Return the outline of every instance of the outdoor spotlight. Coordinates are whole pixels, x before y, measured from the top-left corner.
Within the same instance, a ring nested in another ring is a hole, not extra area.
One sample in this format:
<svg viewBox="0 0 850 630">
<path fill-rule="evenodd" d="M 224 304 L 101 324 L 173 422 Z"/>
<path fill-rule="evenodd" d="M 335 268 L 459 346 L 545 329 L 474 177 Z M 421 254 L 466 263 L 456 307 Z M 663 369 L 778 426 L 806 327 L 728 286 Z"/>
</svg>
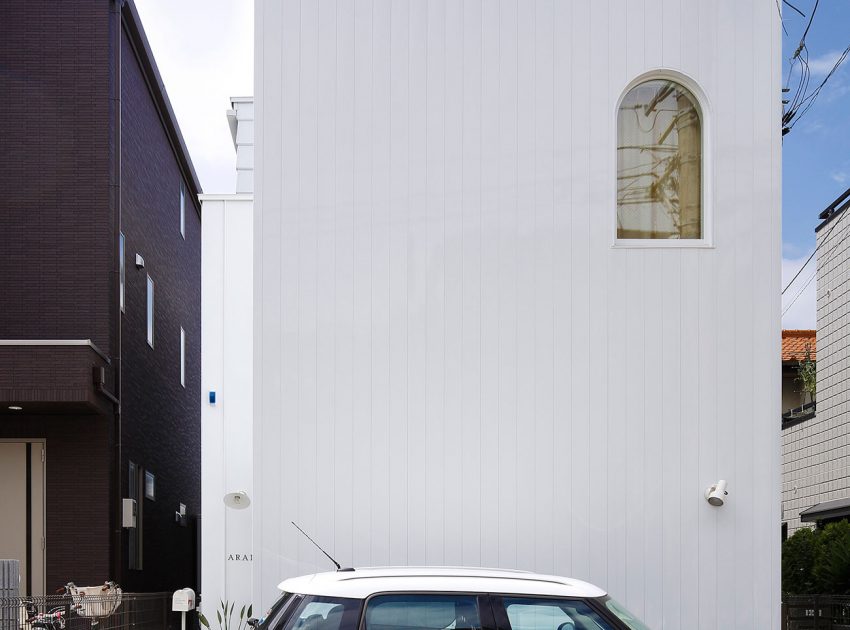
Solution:
<svg viewBox="0 0 850 630">
<path fill-rule="evenodd" d="M 727 489 L 727 484 L 726 480 L 719 480 L 719 481 L 705 490 L 705 497 L 709 504 L 716 507 L 722 506 L 725 502 L 725 498 L 728 494 Z"/>
</svg>

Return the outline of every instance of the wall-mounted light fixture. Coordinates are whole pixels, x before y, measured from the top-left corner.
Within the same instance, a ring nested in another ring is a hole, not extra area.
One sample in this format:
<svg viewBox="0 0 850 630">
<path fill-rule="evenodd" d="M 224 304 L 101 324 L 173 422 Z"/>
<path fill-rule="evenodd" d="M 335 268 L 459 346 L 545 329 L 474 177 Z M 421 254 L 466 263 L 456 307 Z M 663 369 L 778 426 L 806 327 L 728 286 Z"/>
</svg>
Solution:
<svg viewBox="0 0 850 630">
<path fill-rule="evenodd" d="M 727 480 L 720 480 L 713 485 L 708 487 L 705 492 L 705 497 L 710 505 L 717 507 L 724 506 L 725 498 L 728 494 L 727 489 Z"/>
<path fill-rule="evenodd" d="M 238 491 L 226 494 L 223 499 L 226 506 L 233 509 L 244 509 L 248 507 L 251 502 L 247 492 L 243 491 Z"/>
<path fill-rule="evenodd" d="M 135 264 L 137 268 L 137 269 L 141 269 L 145 267 L 145 263 L 144 259 L 140 254 L 136 253 L 135 258 Z"/>
</svg>

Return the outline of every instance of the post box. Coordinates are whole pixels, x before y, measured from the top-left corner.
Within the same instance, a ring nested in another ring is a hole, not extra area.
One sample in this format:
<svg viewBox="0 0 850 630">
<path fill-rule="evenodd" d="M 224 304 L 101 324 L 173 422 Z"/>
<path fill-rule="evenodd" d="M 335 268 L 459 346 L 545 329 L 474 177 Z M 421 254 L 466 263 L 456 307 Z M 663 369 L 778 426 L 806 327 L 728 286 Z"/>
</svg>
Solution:
<svg viewBox="0 0 850 630">
<path fill-rule="evenodd" d="M 195 606 L 195 592 L 190 588 L 186 588 L 175 591 L 173 594 L 172 603 L 172 610 L 178 612 L 185 612 L 194 610 Z"/>
</svg>

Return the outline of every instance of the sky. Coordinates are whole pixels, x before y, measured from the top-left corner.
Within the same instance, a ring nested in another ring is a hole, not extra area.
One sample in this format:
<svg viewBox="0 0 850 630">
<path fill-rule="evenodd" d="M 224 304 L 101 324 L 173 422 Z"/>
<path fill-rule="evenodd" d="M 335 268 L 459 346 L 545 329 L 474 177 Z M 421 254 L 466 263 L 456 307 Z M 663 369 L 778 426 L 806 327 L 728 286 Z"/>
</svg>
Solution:
<svg viewBox="0 0 850 630">
<path fill-rule="evenodd" d="M 143 24 L 205 193 L 232 192 L 235 188 L 235 154 L 225 115 L 231 96 L 253 96 L 253 0 L 136 0 Z M 783 148 L 783 246 L 782 275 L 784 288 L 814 250 L 817 215 L 850 185 L 850 58 L 830 80 L 813 106 L 785 138 Z M 850 0 L 821 0 L 806 38 L 812 87 L 822 80 L 840 53 L 850 44 Z M 814 259 L 783 295 L 783 328 L 816 328 Z M 774 1 L 783 8 L 783 77 L 787 77 L 788 62 L 797 47 L 816 0 L 789 0 L 806 15 L 805 19 L 780 0 Z M 790 85 L 794 88 L 797 75 L 792 75 Z"/>
<path fill-rule="evenodd" d="M 818 214 L 850 186 L 850 59 L 847 59 L 831 78 L 812 107 L 785 138 L 783 146 L 783 254 L 782 271 L 784 288 L 816 247 L 814 228 L 819 224 Z M 850 0 L 820 0 L 812 25 L 806 38 L 811 72 L 810 87 L 818 84 L 833 65 L 836 58 L 850 43 Z M 815 271 L 815 258 L 783 296 L 783 328 L 816 328 L 815 279 L 805 286 Z M 787 5 L 783 6 L 784 23 L 789 35 L 783 35 L 783 77 L 787 80 L 790 59 L 799 43 L 815 0 L 789 0 L 807 16 L 803 18 Z M 793 88 L 799 75 L 794 74 L 790 83 Z"/>
<path fill-rule="evenodd" d="M 231 108 L 229 97 L 253 96 L 253 0 L 135 0 L 142 23 L 204 192 L 209 193 L 226 193 L 235 191 L 235 152 L 225 113 Z"/>
</svg>

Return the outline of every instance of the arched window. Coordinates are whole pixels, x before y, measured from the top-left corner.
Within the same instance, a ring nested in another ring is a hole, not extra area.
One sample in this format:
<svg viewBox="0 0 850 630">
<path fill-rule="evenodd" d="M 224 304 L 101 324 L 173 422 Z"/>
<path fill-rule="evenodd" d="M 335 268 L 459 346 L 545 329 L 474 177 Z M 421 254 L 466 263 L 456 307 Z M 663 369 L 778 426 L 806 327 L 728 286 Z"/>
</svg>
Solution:
<svg viewBox="0 0 850 630">
<path fill-rule="evenodd" d="M 664 79 L 650 79 L 631 88 L 623 98 L 618 112 L 617 135 L 617 239 L 703 239 L 705 231 L 703 211 L 702 178 L 703 147 L 702 136 L 702 117 L 698 101 L 689 90 L 675 81 Z"/>
</svg>

